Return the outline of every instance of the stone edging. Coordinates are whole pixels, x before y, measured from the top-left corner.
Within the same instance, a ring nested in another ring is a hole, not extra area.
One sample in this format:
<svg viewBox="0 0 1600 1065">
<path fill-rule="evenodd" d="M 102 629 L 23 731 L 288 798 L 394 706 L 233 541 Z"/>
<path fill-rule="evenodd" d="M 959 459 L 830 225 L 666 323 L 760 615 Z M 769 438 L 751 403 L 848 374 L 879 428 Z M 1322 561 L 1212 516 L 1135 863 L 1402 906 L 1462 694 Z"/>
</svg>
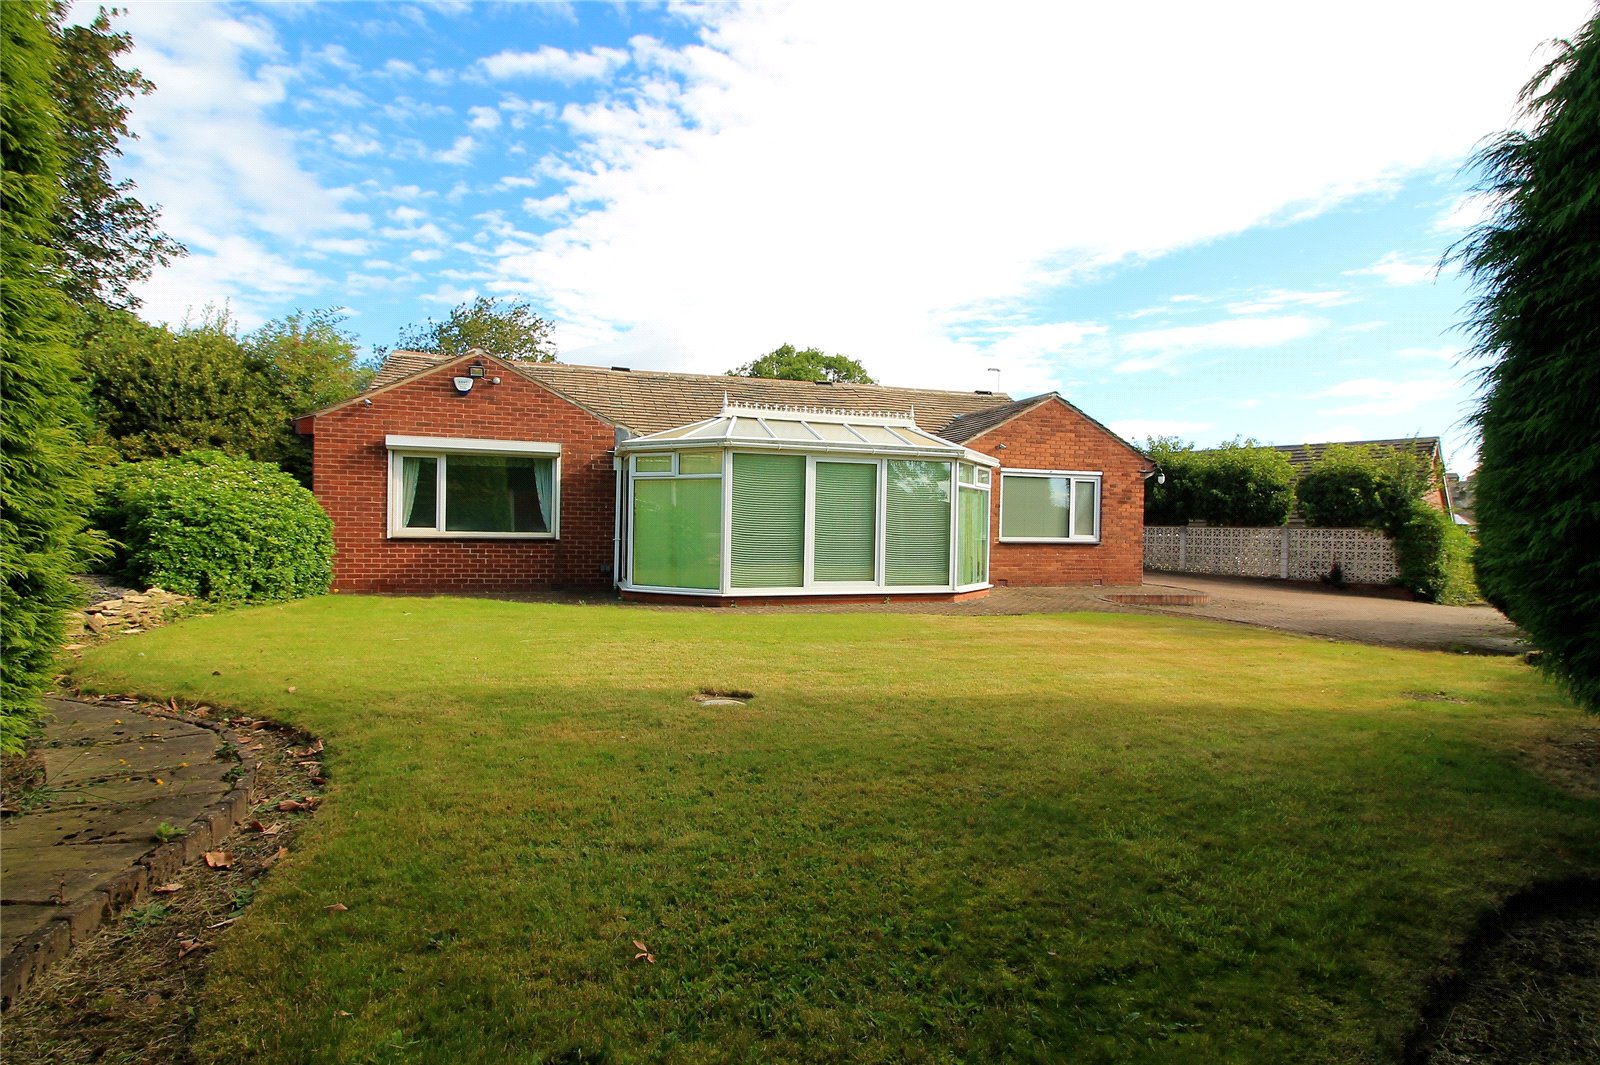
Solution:
<svg viewBox="0 0 1600 1065">
<path fill-rule="evenodd" d="M 204 854 L 228 838 L 249 813 L 256 779 L 256 768 L 245 769 L 225 796 L 208 806 L 188 827 L 185 837 L 154 845 L 129 868 L 96 886 L 88 897 L 63 909 L 40 929 L 20 942 L 0 962 L 0 1010 L 7 1009 L 47 970 L 146 895 L 152 885 L 168 882 L 185 866 L 200 860 Z M 243 749 L 236 736 L 219 724 L 139 710 L 151 717 L 166 717 L 211 730 L 239 749 Z"/>
</svg>

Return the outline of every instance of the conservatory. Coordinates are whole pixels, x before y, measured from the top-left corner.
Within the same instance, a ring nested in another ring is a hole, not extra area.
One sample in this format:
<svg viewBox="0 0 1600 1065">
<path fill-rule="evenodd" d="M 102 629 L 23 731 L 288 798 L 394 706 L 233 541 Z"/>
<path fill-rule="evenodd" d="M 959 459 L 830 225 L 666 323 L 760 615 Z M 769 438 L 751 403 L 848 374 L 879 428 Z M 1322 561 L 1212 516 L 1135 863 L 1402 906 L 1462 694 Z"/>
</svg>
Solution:
<svg viewBox="0 0 1600 1065">
<path fill-rule="evenodd" d="M 709 596 L 954 594 L 988 589 L 990 494 L 995 459 L 920 430 L 910 413 L 728 405 L 718 415 L 692 424 L 618 443 L 618 583 L 624 592 Z"/>
</svg>

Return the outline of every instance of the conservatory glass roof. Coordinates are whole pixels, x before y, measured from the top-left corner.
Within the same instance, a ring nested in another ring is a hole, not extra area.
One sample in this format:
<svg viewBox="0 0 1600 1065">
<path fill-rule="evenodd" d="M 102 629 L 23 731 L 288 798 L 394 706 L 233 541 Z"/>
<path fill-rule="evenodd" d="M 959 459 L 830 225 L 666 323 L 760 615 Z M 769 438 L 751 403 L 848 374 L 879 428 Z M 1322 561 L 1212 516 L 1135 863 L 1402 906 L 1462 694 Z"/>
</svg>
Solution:
<svg viewBox="0 0 1600 1065">
<path fill-rule="evenodd" d="M 844 410 L 817 408 L 726 404 L 718 415 L 697 422 L 624 441 L 617 446 L 620 453 L 688 447 L 727 447 L 916 456 L 956 459 L 992 467 L 1000 465 L 995 459 L 922 430 L 915 424 L 911 412 Z"/>
</svg>

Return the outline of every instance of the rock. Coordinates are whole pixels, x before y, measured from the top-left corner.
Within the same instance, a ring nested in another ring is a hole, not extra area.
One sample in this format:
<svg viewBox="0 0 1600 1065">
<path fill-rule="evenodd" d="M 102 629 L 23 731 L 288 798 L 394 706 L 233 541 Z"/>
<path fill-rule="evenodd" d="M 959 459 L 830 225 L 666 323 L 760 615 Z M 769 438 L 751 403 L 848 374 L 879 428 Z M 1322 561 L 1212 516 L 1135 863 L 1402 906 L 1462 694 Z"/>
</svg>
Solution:
<svg viewBox="0 0 1600 1065">
<path fill-rule="evenodd" d="M 96 633 L 103 633 L 107 627 L 106 619 L 101 615 L 97 613 L 91 613 L 86 615 L 85 620 L 89 629 Z"/>
</svg>

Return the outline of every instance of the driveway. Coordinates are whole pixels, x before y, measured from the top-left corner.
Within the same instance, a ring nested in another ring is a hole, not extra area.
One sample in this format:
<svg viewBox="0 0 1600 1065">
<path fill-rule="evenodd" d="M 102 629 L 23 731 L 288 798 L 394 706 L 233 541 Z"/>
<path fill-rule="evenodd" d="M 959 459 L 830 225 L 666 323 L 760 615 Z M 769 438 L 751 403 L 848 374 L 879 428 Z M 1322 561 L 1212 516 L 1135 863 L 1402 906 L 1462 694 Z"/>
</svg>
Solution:
<svg viewBox="0 0 1600 1065">
<path fill-rule="evenodd" d="M 1209 597 L 1207 605 L 1143 607 L 1148 612 L 1222 620 L 1352 642 L 1473 654 L 1514 655 L 1530 650 L 1516 626 L 1490 606 L 1446 606 L 1363 594 L 1316 585 L 1151 571 L 1146 574 L 1147 585 L 1171 585 L 1197 591 Z"/>
<path fill-rule="evenodd" d="M 857 612 L 935 614 L 964 616 L 1005 615 L 1090 611 L 1162 614 L 1231 622 L 1350 642 L 1470 654 L 1515 655 L 1529 650 L 1516 628 L 1499 612 L 1488 606 L 1443 606 L 1336 589 L 1320 585 L 1147 571 L 1143 585 L 1110 587 L 996 587 L 988 596 L 963 602 L 890 601 L 866 603 L 740 603 L 739 613 L 826 613 Z M 1128 602 L 1130 598 L 1197 596 L 1208 599 L 1202 606 Z M 706 607 L 650 605 L 644 609 L 698 611 Z"/>
</svg>

